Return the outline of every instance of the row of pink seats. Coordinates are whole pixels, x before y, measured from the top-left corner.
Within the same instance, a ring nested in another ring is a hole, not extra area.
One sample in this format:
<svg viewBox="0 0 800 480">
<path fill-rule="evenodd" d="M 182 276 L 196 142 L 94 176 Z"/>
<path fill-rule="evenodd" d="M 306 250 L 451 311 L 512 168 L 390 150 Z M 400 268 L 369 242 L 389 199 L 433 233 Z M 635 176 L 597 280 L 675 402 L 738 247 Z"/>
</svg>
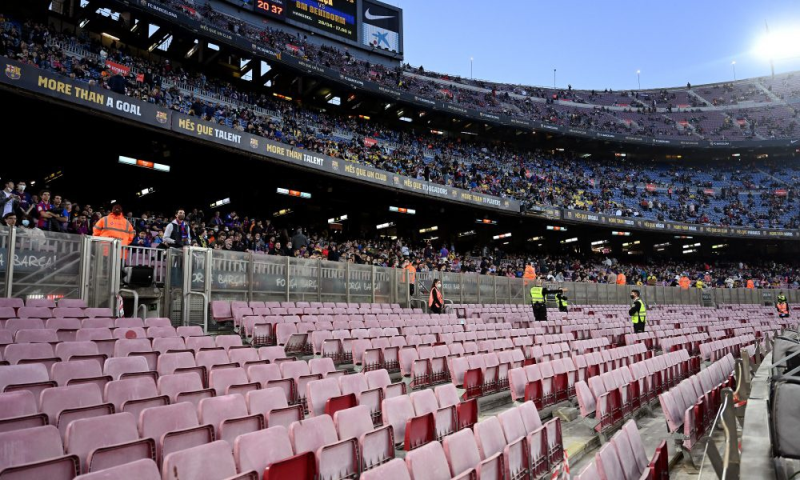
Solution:
<svg viewBox="0 0 800 480">
<path fill-rule="evenodd" d="M 755 336 L 751 334 L 747 334 L 733 338 L 714 341 L 699 345 L 700 356 L 705 360 L 715 361 L 730 353 L 737 352 L 738 357 L 738 349 L 745 346 L 753 344 L 756 342 Z"/>
<path fill-rule="evenodd" d="M 157 357 L 161 352 L 190 350 L 196 352 L 206 349 L 223 349 L 227 351 L 232 348 L 248 349 L 237 335 L 221 335 L 216 337 L 202 336 L 189 336 L 185 337 L 171 336 L 149 338 L 146 333 L 131 329 L 119 329 L 113 330 L 99 328 L 97 329 L 82 329 L 77 332 L 76 341 L 59 342 L 53 330 L 20 330 L 17 335 L 24 334 L 25 343 L 14 343 L 3 345 L 0 351 L 0 359 L 10 364 L 38 362 L 45 363 L 49 366 L 54 362 L 73 355 L 103 356 L 103 358 L 126 356 L 133 352 L 145 356 L 154 369 Z M 160 329 L 173 329 L 173 327 L 150 327 Z"/>
<path fill-rule="evenodd" d="M 559 419 L 554 419 L 543 426 L 535 406 L 529 402 L 473 425 L 473 431 L 462 430 L 444 437 L 441 442 L 433 441 L 407 453 L 404 461 L 396 459 L 362 474 L 361 478 L 365 480 L 408 480 L 415 479 L 438 480 L 486 478 L 537 478 L 556 468 L 563 460 L 563 452 Z"/>
<path fill-rule="evenodd" d="M 611 439 L 609 443 L 605 445 L 595 454 L 594 461 L 585 467 L 576 478 L 576 480 L 616 480 L 620 479 L 641 480 L 661 480 L 669 477 L 669 459 L 666 441 L 661 442 L 654 453 L 652 458 L 648 463 L 648 457 L 637 426 L 634 420 L 629 420 Z"/>
<path fill-rule="evenodd" d="M 80 299 L 71 299 L 63 298 L 59 299 L 58 304 L 53 299 L 39 298 L 30 298 L 24 301 L 20 298 L 12 298 L 4 297 L 0 299 L 0 307 L 20 308 L 25 306 L 30 307 L 40 307 L 55 308 L 56 306 L 61 307 L 86 308 L 87 306 L 86 302 Z"/>
<path fill-rule="evenodd" d="M 736 364 L 732 354 L 728 354 L 697 374 L 685 379 L 673 388 L 660 394 L 659 401 L 666 418 L 668 431 L 672 434 L 682 430 L 684 435 L 684 445 L 689 449 L 706 434 L 708 429 L 713 421 L 721 402 L 721 389 L 730 386 L 736 386 L 731 375 Z"/>
<path fill-rule="evenodd" d="M 594 428 L 599 432 L 606 432 L 621 423 L 623 419 L 630 416 L 641 407 L 653 402 L 657 394 L 694 373 L 696 367 L 699 372 L 699 361 L 694 361 L 685 350 L 681 350 L 655 357 L 589 377 L 588 381 L 580 380 L 575 383 L 575 390 L 582 417 L 594 417 L 597 422 Z"/>
<path fill-rule="evenodd" d="M 56 317 L 57 318 L 80 318 L 103 317 L 113 317 L 112 312 L 110 308 L 96 308 L 62 307 L 26 306 L 17 308 L 8 306 L 0 306 L 0 319 L 21 318 L 37 318 L 44 319 Z"/>
</svg>

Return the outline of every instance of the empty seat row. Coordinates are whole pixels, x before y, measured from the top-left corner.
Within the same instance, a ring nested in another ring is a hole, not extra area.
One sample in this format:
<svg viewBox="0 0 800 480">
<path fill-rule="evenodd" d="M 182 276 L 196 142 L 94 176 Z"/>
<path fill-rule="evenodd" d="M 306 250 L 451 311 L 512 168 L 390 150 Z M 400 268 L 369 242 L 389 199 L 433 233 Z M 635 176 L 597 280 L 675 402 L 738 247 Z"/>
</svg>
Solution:
<svg viewBox="0 0 800 480">
<path fill-rule="evenodd" d="M 576 478 L 576 480 L 606 480 L 629 479 L 642 479 L 655 480 L 669 477 L 669 461 L 666 440 L 660 443 L 649 462 L 648 457 L 635 421 L 630 420 L 611 438 L 610 442 L 605 445 L 595 454 L 594 461 L 585 467 Z"/>
<path fill-rule="evenodd" d="M 730 386 L 735 386 L 732 374 L 736 362 L 731 354 L 727 355 L 696 374 L 681 381 L 678 385 L 659 395 L 659 400 L 666 419 L 668 431 L 672 433 L 682 432 L 684 445 L 689 449 L 707 433 L 709 428 L 713 421 L 721 402 L 721 389 Z"/>
<path fill-rule="evenodd" d="M 575 389 L 581 416 L 585 418 L 593 418 L 596 422 L 594 427 L 597 432 L 606 432 L 618 425 L 641 407 L 653 402 L 656 394 L 690 376 L 692 372 L 691 364 L 695 364 L 684 349 L 648 359 L 594 376 L 589 377 L 587 381 L 580 380 L 575 383 Z"/>
</svg>

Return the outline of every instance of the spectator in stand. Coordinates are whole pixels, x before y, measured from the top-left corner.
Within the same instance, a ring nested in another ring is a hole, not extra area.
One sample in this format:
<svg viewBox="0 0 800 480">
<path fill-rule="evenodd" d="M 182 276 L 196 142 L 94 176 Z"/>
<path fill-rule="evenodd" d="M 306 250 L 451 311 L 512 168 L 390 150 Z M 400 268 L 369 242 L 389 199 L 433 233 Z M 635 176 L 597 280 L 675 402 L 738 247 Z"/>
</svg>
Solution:
<svg viewBox="0 0 800 480">
<path fill-rule="evenodd" d="M 93 235 L 100 237 L 114 238 L 118 239 L 123 246 L 129 245 L 134 237 L 134 231 L 133 227 L 124 216 L 122 206 L 118 203 L 113 205 L 112 212 L 95 223 L 93 230 Z"/>
<path fill-rule="evenodd" d="M 50 211 L 53 210 L 53 206 L 50 202 L 50 191 L 46 190 L 40 191 L 41 200 L 36 204 L 34 209 L 31 212 L 32 217 L 37 220 L 37 227 L 42 230 L 51 230 L 51 223 L 55 227 L 55 231 L 59 231 L 56 221 L 57 221 L 57 217 L 55 213 Z M 56 220 L 53 222 L 50 220 Z"/>
<path fill-rule="evenodd" d="M 131 243 L 131 246 L 148 248 L 151 247 L 152 242 L 148 236 L 148 233 L 144 231 L 139 231 L 138 234 Z"/>
<path fill-rule="evenodd" d="M 53 198 L 52 208 L 51 229 L 52 231 L 67 232 L 67 224 L 69 217 L 69 212 L 62 203 L 62 197 L 59 195 L 54 195 Z"/>
<path fill-rule="evenodd" d="M 3 218 L 9 213 L 15 212 L 19 209 L 20 198 L 14 191 L 14 182 L 9 180 L 5 182 L 5 186 L 0 197 L 0 205 Z"/>
<path fill-rule="evenodd" d="M 88 220 L 88 216 L 87 212 L 81 212 L 73 222 L 71 222 L 68 230 L 70 234 L 71 233 L 83 235 L 91 235 L 91 227 Z"/>
<path fill-rule="evenodd" d="M 295 248 L 300 249 L 306 247 L 308 244 L 308 239 L 303 233 L 303 228 L 297 228 L 295 234 L 291 239 L 291 243 Z"/>
<path fill-rule="evenodd" d="M 16 226 L 17 220 L 17 215 L 14 211 L 10 211 L 12 212 L 5 213 L 3 217 L 3 221 L 6 226 L 10 228 L 14 228 Z"/>
<path fill-rule="evenodd" d="M 178 209 L 175 214 L 175 218 L 168 224 L 164 232 L 163 239 L 163 245 L 169 248 L 181 248 L 192 245 L 192 234 L 189 226 L 185 220 L 185 211 L 182 209 Z"/>
<path fill-rule="evenodd" d="M 32 205 L 32 198 L 29 192 L 25 192 L 26 188 L 26 182 L 21 180 L 17 184 L 17 189 L 16 194 L 19 198 L 18 202 L 19 208 L 25 215 L 29 214 Z"/>
</svg>

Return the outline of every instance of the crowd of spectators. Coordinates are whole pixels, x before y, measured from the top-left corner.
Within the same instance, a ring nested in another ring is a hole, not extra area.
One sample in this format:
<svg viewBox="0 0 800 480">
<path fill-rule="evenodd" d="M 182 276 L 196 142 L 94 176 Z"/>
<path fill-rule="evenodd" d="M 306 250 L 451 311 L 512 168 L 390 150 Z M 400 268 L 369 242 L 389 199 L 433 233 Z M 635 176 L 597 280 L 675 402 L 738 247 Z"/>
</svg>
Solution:
<svg viewBox="0 0 800 480">
<path fill-rule="evenodd" d="M 249 92 L 170 63 L 149 62 L 123 47 L 111 48 L 86 38 L 81 39 L 31 23 L 3 22 L 0 46 L 6 55 L 74 78 L 121 91 L 138 98 L 254 134 L 346 160 L 367 164 L 390 172 L 496 196 L 516 198 L 526 206 L 547 205 L 613 215 L 634 216 L 691 223 L 770 228 L 797 228 L 800 224 L 795 191 L 800 179 L 800 165 L 795 162 L 691 166 L 644 161 L 630 162 L 577 158 L 569 152 L 527 150 L 519 145 L 444 137 L 412 130 L 393 129 L 373 121 L 306 108 L 259 93 Z M 216 92 L 235 103 L 204 101 L 192 95 L 193 89 Z M 125 79 L 106 64 L 107 60 L 132 67 L 130 75 Z M 64 45 L 78 46 L 96 55 L 74 56 L 65 53 Z"/>
<path fill-rule="evenodd" d="M 243 19 L 216 11 L 208 2 L 194 8 L 182 0 L 157 0 L 163 4 L 219 28 L 245 37 L 288 55 L 298 56 L 344 73 L 422 96 L 490 112 L 555 124 L 611 132 L 671 138 L 689 137 L 724 140 L 746 138 L 791 138 L 797 127 L 797 111 L 791 108 L 790 128 L 779 132 L 774 130 L 766 137 L 745 123 L 732 130 L 731 118 L 725 114 L 711 114 L 728 121 L 714 124 L 714 129 L 695 124 L 690 128 L 679 127 L 667 117 L 652 114 L 679 111 L 697 111 L 704 107 L 735 107 L 742 104 L 768 104 L 773 102 L 770 85 L 754 80 L 694 87 L 687 83 L 686 89 L 617 92 L 608 89 L 587 91 L 573 90 L 571 85 L 563 89 L 515 85 L 468 79 L 430 72 L 421 67 L 414 68 L 407 64 L 391 68 L 355 58 L 348 50 L 309 42 L 307 35 L 294 35 L 280 29 L 249 23 Z M 596 108 L 578 108 L 570 105 L 585 104 Z"/>
<path fill-rule="evenodd" d="M 223 251 L 282 256 L 401 268 L 410 263 L 419 271 L 455 272 L 521 278 L 527 265 L 532 264 L 539 276 L 551 282 L 569 282 L 677 286 L 681 277 L 687 276 L 695 288 L 744 286 L 748 280 L 753 280 L 755 288 L 798 288 L 800 284 L 800 268 L 787 263 L 777 263 L 769 261 L 735 262 L 688 261 L 676 262 L 666 257 L 648 258 L 640 262 L 620 262 L 604 253 L 586 256 L 568 255 L 534 255 L 509 252 L 497 247 L 482 246 L 462 252 L 446 241 L 426 241 L 412 242 L 397 237 L 349 238 L 341 233 L 328 230 L 318 232 L 291 225 L 276 225 L 269 219 L 239 215 L 235 210 L 225 213 L 217 211 L 208 216 L 199 208 L 184 212 L 191 245 Z M 27 183 L 6 181 L 0 199 L 3 216 L 10 213 L 18 216 L 17 228 L 85 235 L 92 235 L 96 222 L 109 213 L 105 208 L 73 202 L 47 190 L 32 195 L 27 189 Z M 130 246 L 148 248 L 165 248 L 165 231 L 175 216 L 149 212 L 134 216 L 132 211 L 125 215 L 136 232 Z"/>
</svg>

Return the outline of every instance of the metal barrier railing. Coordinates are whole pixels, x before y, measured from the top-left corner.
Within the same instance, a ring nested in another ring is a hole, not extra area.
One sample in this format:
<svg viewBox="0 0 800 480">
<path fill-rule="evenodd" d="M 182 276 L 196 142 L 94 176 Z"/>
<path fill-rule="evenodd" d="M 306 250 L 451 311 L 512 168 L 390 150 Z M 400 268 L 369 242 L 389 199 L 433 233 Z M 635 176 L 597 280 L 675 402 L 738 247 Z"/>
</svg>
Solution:
<svg viewBox="0 0 800 480">
<path fill-rule="evenodd" d="M 458 304 L 529 304 L 531 281 L 526 279 L 480 275 L 472 273 L 416 272 L 411 293 L 409 272 L 401 269 L 341 262 L 274 256 L 248 252 L 211 251 L 210 268 L 199 268 L 176 261 L 170 266 L 166 249 L 135 247 L 124 247 L 117 261 L 120 266 L 144 266 L 153 268 L 155 283 L 159 287 L 170 281 L 172 288 L 181 288 L 187 275 L 192 290 L 205 293 L 209 300 L 313 301 L 373 303 L 427 304 L 427 297 L 422 291 L 428 289 L 434 277 L 442 279 L 444 298 Z M 85 270 L 98 267 L 82 260 L 88 255 L 103 256 L 85 249 L 82 236 L 17 228 L 13 234 L 7 227 L 0 227 L 0 282 L 5 296 L 50 295 L 56 297 L 80 297 L 89 293 L 79 282 Z M 639 286 L 643 299 L 650 305 L 674 305 L 716 306 L 722 304 L 771 305 L 777 291 L 765 289 L 684 289 L 662 286 Z M 585 283 L 546 283 L 550 287 L 566 287 L 571 305 L 604 304 L 628 304 L 631 286 Z M 783 290 L 792 305 L 800 302 L 800 290 Z M 165 312 L 176 311 L 170 303 L 170 294 L 165 294 Z M 120 272 L 120 267 L 105 267 L 110 272 Z"/>
</svg>

